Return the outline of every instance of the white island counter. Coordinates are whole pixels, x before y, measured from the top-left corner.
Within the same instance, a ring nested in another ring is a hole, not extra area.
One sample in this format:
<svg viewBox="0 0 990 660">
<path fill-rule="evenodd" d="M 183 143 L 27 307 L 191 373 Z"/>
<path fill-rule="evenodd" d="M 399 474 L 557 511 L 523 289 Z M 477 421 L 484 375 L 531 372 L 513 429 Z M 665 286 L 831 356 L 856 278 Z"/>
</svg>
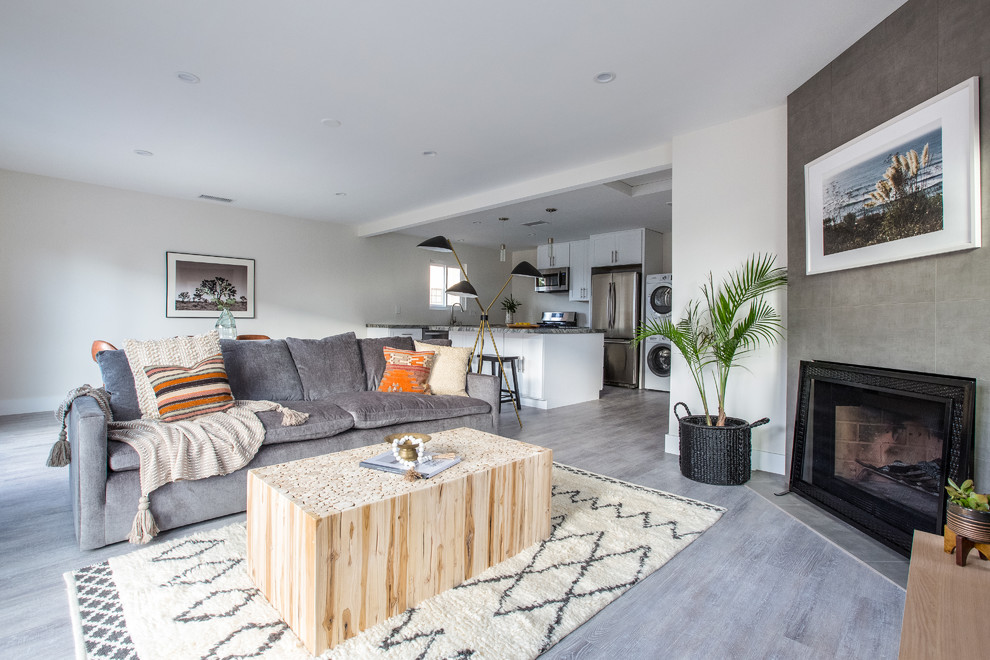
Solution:
<svg viewBox="0 0 990 660">
<path fill-rule="evenodd" d="M 521 402 L 523 406 L 549 409 L 598 399 L 603 385 L 604 333 L 584 328 L 516 328 L 494 327 L 492 331 L 500 354 L 518 356 L 517 365 Z M 447 330 L 453 346 L 473 347 L 477 333 L 477 326 L 420 326 L 421 329 Z M 369 324 L 368 336 L 384 336 L 382 328 L 393 329 L 387 324 Z M 494 354 L 490 339 L 486 334 L 484 354 Z M 492 368 L 487 365 L 486 373 Z"/>
</svg>

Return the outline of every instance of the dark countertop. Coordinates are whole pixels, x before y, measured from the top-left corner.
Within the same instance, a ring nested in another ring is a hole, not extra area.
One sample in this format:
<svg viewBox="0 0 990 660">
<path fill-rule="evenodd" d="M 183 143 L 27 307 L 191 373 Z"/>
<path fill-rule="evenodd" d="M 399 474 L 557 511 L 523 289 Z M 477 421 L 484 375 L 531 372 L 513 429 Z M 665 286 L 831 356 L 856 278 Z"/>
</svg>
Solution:
<svg viewBox="0 0 990 660">
<path fill-rule="evenodd" d="M 560 328 L 541 327 L 523 328 L 511 328 L 504 325 L 491 324 L 492 330 L 498 330 L 509 333 L 546 334 L 604 334 L 604 330 L 595 329 L 584 327 Z M 432 325 L 401 323 L 367 323 L 365 327 L 386 328 L 417 328 L 427 330 L 470 331 L 477 331 L 479 325 Z"/>
</svg>

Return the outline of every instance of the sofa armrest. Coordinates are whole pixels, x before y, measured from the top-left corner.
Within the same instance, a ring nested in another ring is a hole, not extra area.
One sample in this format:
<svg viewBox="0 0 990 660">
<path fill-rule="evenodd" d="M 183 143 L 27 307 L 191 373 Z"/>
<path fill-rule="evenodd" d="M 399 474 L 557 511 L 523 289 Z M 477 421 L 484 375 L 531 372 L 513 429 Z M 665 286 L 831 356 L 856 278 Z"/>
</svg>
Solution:
<svg viewBox="0 0 990 660">
<path fill-rule="evenodd" d="M 500 382 L 497 376 L 489 374 L 482 374 L 470 372 L 467 375 L 467 381 L 466 390 L 469 396 L 486 401 L 490 403 L 492 412 L 493 432 L 499 431 L 499 414 Z"/>
<path fill-rule="evenodd" d="M 71 495 L 76 536 L 81 549 L 99 548 L 105 545 L 105 511 L 108 462 L 107 435 L 107 421 L 95 399 L 89 396 L 81 396 L 74 401 L 69 411 L 67 427 L 67 437 L 71 447 L 70 478 Z"/>
</svg>

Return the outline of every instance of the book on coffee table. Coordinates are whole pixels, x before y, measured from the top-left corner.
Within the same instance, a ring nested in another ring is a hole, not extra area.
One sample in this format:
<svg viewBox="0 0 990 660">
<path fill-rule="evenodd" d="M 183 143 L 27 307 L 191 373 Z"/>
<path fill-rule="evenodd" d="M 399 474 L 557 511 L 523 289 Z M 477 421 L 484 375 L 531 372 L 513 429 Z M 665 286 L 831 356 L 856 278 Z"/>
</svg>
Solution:
<svg viewBox="0 0 990 660">
<path fill-rule="evenodd" d="M 360 462 L 359 466 L 367 468 L 400 474 L 405 474 L 409 469 L 400 464 L 390 450 L 375 457 Z M 429 478 L 455 465 L 461 461 L 460 457 L 435 459 L 426 462 L 416 464 L 415 469 L 424 478 Z"/>
</svg>

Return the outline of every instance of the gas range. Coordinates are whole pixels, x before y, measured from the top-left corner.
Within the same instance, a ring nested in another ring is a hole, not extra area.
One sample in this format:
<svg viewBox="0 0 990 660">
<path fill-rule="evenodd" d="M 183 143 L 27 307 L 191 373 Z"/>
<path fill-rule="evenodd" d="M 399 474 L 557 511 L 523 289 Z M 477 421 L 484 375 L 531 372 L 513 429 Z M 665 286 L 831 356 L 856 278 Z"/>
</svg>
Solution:
<svg viewBox="0 0 990 660">
<path fill-rule="evenodd" d="M 559 327 L 563 328 L 570 327 L 576 327 L 576 312 L 544 312 L 541 319 L 537 324 L 541 327 Z"/>
</svg>

